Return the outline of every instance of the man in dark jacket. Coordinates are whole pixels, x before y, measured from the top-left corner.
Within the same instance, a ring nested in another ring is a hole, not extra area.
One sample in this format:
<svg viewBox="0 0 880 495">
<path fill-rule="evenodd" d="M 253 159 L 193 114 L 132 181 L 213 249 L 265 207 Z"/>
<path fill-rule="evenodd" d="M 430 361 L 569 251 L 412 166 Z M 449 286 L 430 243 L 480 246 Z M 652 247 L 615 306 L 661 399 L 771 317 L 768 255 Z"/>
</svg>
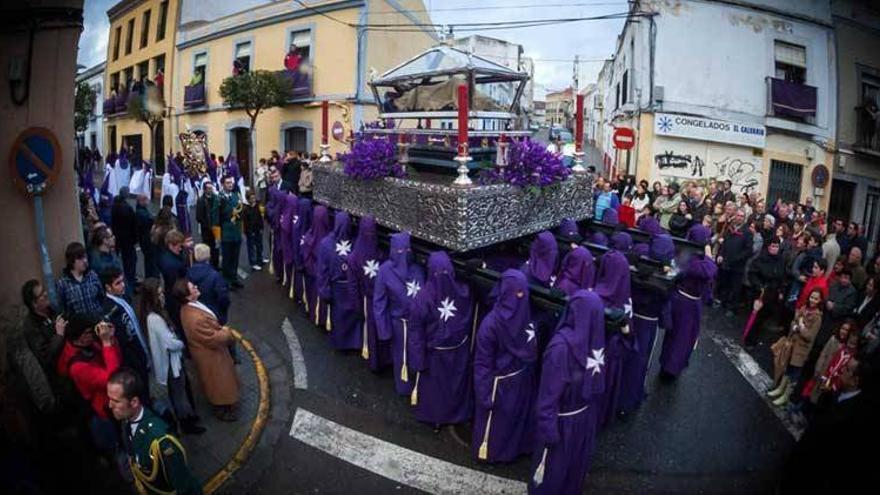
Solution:
<svg viewBox="0 0 880 495">
<path fill-rule="evenodd" d="M 752 254 L 752 234 L 745 225 L 745 213 L 739 209 L 735 214 L 733 222 L 723 237 L 721 246 L 716 260 L 720 268 L 718 279 L 718 296 L 730 317 L 740 304 L 740 293 L 743 281 L 746 261 Z"/>
<path fill-rule="evenodd" d="M 110 267 L 101 274 L 101 280 L 106 292 L 103 308 L 104 312 L 103 319 L 113 324 L 116 337 L 121 349 L 123 363 L 134 370 L 145 383 L 149 383 L 149 373 L 151 366 L 151 355 L 146 333 L 142 329 L 136 314 L 129 301 L 125 297 L 125 279 L 120 271 L 114 267 Z"/>
<path fill-rule="evenodd" d="M 157 277 L 159 274 L 156 259 L 155 247 L 151 241 L 151 230 L 153 225 L 154 219 L 148 208 L 149 204 L 149 198 L 145 195 L 139 195 L 137 201 L 137 206 L 135 211 L 136 219 L 138 243 L 144 258 L 144 278 L 150 278 Z"/>
<path fill-rule="evenodd" d="M 782 290 L 785 280 L 785 264 L 780 252 L 780 239 L 773 237 L 768 237 L 766 248 L 751 264 L 749 275 L 749 281 L 754 292 L 755 306 L 758 310 L 754 324 L 746 339 L 746 345 L 751 346 L 756 344 L 760 335 L 762 328 L 766 322 L 780 316 L 780 305 L 782 301 Z"/>
<path fill-rule="evenodd" d="M 214 184 L 206 179 L 203 184 L 203 192 L 196 204 L 196 218 L 199 225 L 202 242 L 210 248 L 211 252 L 211 264 L 215 269 L 219 268 L 219 250 L 217 247 L 214 229 L 219 227 L 219 198 L 215 190 Z"/>
<path fill-rule="evenodd" d="M 122 187 L 114 200 L 111 212 L 111 227 L 116 239 L 116 247 L 121 255 L 123 268 L 126 280 L 130 290 L 135 288 L 137 281 L 137 257 L 135 247 L 138 241 L 137 221 L 135 211 L 128 203 L 128 187 Z"/>
<path fill-rule="evenodd" d="M 301 170 L 301 162 L 297 153 L 292 151 L 288 151 L 285 158 L 283 165 L 282 173 L 283 181 L 290 185 L 291 189 L 290 190 L 295 194 L 299 194 L 298 186 Z"/>
</svg>

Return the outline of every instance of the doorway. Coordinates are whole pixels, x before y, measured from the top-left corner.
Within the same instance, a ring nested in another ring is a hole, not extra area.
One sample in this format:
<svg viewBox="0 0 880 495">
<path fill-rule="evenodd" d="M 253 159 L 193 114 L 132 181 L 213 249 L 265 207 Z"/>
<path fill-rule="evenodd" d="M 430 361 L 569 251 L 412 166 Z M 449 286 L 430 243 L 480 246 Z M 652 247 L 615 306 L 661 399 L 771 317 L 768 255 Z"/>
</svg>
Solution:
<svg viewBox="0 0 880 495">
<path fill-rule="evenodd" d="M 133 156 L 139 157 L 143 158 L 143 142 L 141 134 L 136 134 L 134 135 L 129 135 L 123 136 L 122 143 L 126 149 L 131 148 Z"/>
<path fill-rule="evenodd" d="M 842 219 L 847 223 L 851 219 L 853 199 L 855 195 L 856 183 L 840 179 L 833 179 L 832 184 L 830 202 L 828 210 L 829 214 L 829 220 Z"/>
<path fill-rule="evenodd" d="M 251 184 L 251 169 L 250 165 L 251 157 L 249 133 L 249 128 L 238 127 L 230 130 L 232 144 L 231 149 L 231 153 L 235 155 L 239 165 L 241 175 L 245 178 L 246 183 Z"/>
</svg>

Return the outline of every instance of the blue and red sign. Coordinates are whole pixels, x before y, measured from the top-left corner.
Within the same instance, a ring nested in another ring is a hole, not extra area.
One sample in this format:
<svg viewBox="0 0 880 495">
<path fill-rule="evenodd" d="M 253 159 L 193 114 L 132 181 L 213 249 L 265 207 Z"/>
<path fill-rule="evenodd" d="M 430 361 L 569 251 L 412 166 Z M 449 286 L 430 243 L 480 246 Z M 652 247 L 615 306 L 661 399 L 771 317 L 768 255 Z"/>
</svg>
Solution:
<svg viewBox="0 0 880 495">
<path fill-rule="evenodd" d="M 34 195 L 41 194 L 54 183 L 60 172 L 63 160 L 60 146 L 56 136 L 48 129 L 41 127 L 32 127 L 23 131 L 18 137 L 11 148 L 9 158 L 10 171 L 15 185 L 27 194 Z"/>
</svg>

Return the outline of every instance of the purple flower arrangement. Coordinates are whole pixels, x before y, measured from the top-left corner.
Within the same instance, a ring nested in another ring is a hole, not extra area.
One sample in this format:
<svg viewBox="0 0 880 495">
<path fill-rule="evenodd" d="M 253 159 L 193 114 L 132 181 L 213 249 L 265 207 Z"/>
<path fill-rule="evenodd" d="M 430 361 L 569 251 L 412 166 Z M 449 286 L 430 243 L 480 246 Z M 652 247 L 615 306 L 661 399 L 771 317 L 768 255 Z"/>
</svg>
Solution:
<svg viewBox="0 0 880 495">
<path fill-rule="evenodd" d="M 405 175 L 403 169 L 397 161 L 395 155 L 395 145 L 388 140 L 382 139 L 364 139 L 355 142 L 350 152 L 338 155 L 338 159 L 342 162 L 344 173 L 350 177 L 361 180 L 374 180 L 386 177 L 401 177 Z"/>
<path fill-rule="evenodd" d="M 511 142 L 508 151 L 508 165 L 502 169 L 498 167 L 483 172 L 480 179 L 482 184 L 508 183 L 521 188 L 542 188 L 563 181 L 570 175 L 571 171 L 564 166 L 560 157 L 548 151 L 538 141 L 527 140 L 515 140 Z"/>
</svg>

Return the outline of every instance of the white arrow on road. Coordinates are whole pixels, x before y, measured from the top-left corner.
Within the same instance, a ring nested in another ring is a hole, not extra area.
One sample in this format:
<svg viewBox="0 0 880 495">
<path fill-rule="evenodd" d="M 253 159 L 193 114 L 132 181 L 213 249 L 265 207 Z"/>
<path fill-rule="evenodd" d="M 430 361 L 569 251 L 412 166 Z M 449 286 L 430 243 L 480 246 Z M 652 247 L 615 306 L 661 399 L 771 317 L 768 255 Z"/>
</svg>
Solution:
<svg viewBox="0 0 880 495">
<path fill-rule="evenodd" d="M 308 388 L 308 380 L 307 371 L 301 345 L 298 338 L 295 333 L 292 324 L 286 316 L 282 325 L 282 331 L 286 338 L 291 356 L 295 388 L 304 390 Z"/>
<path fill-rule="evenodd" d="M 297 409 L 289 435 L 302 442 L 358 467 L 405 485 L 433 494 L 485 494 L 492 495 L 525 494 L 527 489 L 525 482 L 504 478 L 451 463 L 410 450 L 349 428 L 302 409 Z"/>
</svg>

